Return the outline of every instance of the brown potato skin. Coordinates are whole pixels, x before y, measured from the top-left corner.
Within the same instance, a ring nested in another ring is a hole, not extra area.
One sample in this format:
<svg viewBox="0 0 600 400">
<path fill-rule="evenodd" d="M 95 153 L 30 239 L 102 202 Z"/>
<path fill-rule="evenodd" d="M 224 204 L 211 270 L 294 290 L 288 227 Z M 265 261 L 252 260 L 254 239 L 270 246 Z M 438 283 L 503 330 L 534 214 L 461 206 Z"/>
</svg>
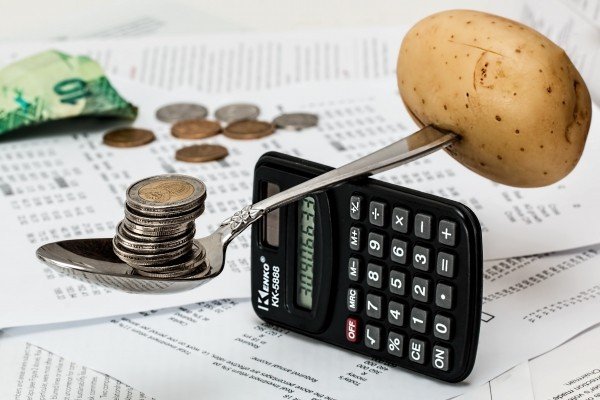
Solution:
<svg viewBox="0 0 600 400">
<path fill-rule="evenodd" d="M 552 184 L 567 175 L 578 163 L 584 147 L 591 120 L 591 98 L 583 79 L 563 50 L 540 33 L 517 22 L 490 14 L 466 10 L 451 10 L 432 15 L 418 22 L 403 39 L 397 63 L 398 86 L 403 101 L 412 117 L 420 126 L 433 125 L 459 134 L 462 140 L 445 149 L 459 162 L 481 175 L 499 183 L 520 187 L 537 187 Z"/>
</svg>

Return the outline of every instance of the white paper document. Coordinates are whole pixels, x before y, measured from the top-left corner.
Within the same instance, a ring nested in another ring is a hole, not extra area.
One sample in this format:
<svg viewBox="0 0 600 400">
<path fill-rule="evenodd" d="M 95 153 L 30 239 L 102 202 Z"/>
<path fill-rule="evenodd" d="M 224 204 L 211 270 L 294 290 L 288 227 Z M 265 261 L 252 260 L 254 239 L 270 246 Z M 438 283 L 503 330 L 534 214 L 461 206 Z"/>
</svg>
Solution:
<svg viewBox="0 0 600 400">
<path fill-rule="evenodd" d="M 524 400 L 534 399 L 545 400 L 562 400 L 595 399 L 600 398 L 600 361 L 597 357 L 600 353 L 600 327 L 597 326 L 579 335 L 555 349 L 532 360 L 522 363 L 484 385 L 455 399 L 458 400 L 511 400 L 515 399 Z"/>
<path fill-rule="evenodd" d="M 51 48 L 88 55 L 100 62 L 107 71 L 145 84 L 166 89 L 182 87 L 199 90 L 204 94 L 267 89 L 308 82 L 325 82 L 334 80 L 373 79 L 386 78 L 394 86 L 396 61 L 400 44 L 408 26 L 399 25 L 394 27 L 384 27 L 341 29 L 318 29 L 290 32 L 256 32 L 157 37 L 145 37 L 129 39 L 103 39 L 10 44 L 0 45 L 0 66 L 9 63 L 30 54 Z M 536 0 L 509 0 L 511 1 L 480 3 L 478 9 L 515 19 L 540 31 L 564 49 L 585 79 L 596 102 L 600 102 L 600 35 L 599 8 L 595 1 L 573 0 L 547 0 L 542 8 Z M 188 5 L 178 10 L 175 5 L 156 15 L 133 13 L 140 18 L 114 22 L 104 29 L 84 28 L 87 37 L 129 36 L 163 30 L 167 32 L 188 31 L 185 27 L 191 23 L 188 15 L 197 15 L 197 10 L 189 11 Z M 174 8 L 182 16 L 181 28 L 164 28 L 173 21 Z M 217 21 L 211 30 L 218 30 L 219 25 L 232 29 L 226 21 Z M 104 13 L 96 19 L 107 19 Z"/>
<path fill-rule="evenodd" d="M 478 354 L 473 373 L 462 384 L 446 384 L 318 342 L 260 321 L 247 300 L 221 300 L 95 322 L 82 322 L 59 326 L 7 329 L 7 340 L 21 340 L 29 342 L 122 380 L 143 392 L 163 400 L 185 398 L 192 395 L 216 398 L 230 398 L 240 393 L 252 393 L 253 397 L 265 399 L 361 399 L 377 392 L 379 396 L 396 397 L 400 392 L 405 399 L 443 399 L 458 395 L 486 382 L 514 366 L 555 347 L 580 332 L 600 321 L 600 247 L 574 252 L 490 262 L 485 263 L 484 303 Z"/>
<path fill-rule="evenodd" d="M 206 182 L 208 191 L 205 213 L 197 220 L 197 237 L 208 234 L 224 219 L 251 202 L 253 168 L 259 156 L 268 151 L 275 150 L 336 166 L 382 147 L 410 133 L 414 130 L 397 94 L 384 83 L 311 85 L 253 94 L 213 95 L 204 102 L 212 110 L 223 104 L 240 101 L 258 103 L 262 109 L 261 118 L 269 120 L 282 111 L 306 111 L 320 114 L 319 127 L 301 133 L 281 131 L 262 140 L 237 142 L 220 135 L 206 142 L 225 144 L 231 155 L 222 161 L 203 164 L 189 164 L 173 160 L 175 150 L 188 142 L 171 137 L 168 125 L 155 120 L 155 110 L 166 103 L 195 100 L 196 92 L 169 93 L 116 80 L 117 85 L 125 96 L 140 107 L 140 115 L 134 125 L 154 130 L 158 140 L 146 146 L 132 149 L 115 149 L 102 144 L 102 134 L 108 128 L 86 123 L 52 133 L 20 132 L 0 142 L 0 206 L 4 213 L 0 242 L 11 244 L 4 250 L 0 286 L 0 327 L 56 322 L 120 314 L 228 297 L 249 297 L 249 231 L 233 241 L 227 253 L 227 264 L 221 276 L 194 291 L 170 295 L 134 295 L 112 292 L 63 277 L 41 264 L 35 257 L 36 247 L 51 241 L 87 237 L 112 237 L 117 223 L 122 219 L 125 190 L 134 181 L 152 175 L 175 172 L 196 176 Z M 473 209 L 483 225 L 484 258 L 493 259 L 573 248 L 600 242 L 600 229 L 587 221 L 600 219 L 600 182 L 595 178 L 598 162 L 599 135 L 592 135 L 580 164 L 570 176 L 555 185 L 538 189 L 515 189 L 495 184 L 469 171 L 441 151 L 377 177 L 399 184 L 461 201 Z M 11 299 L 21 299 L 16 305 Z"/>
<path fill-rule="evenodd" d="M 0 66 L 13 62 L 28 55 L 51 48 L 78 54 L 87 54 L 99 62 L 108 73 L 151 86 L 166 89 L 186 88 L 200 91 L 203 96 L 211 94 L 262 90 L 309 82 L 350 81 L 357 79 L 376 79 L 388 77 L 391 83 L 390 87 L 394 86 L 397 53 L 407 27 L 399 27 L 317 30 L 277 33 L 231 33 L 173 37 L 155 37 L 109 40 L 90 40 L 59 42 L 25 43 L 0 45 Z"/>
<path fill-rule="evenodd" d="M 142 393 L 114 378 L 70 361 L 39 347 L 18 340 L 6 341 L 0 339 L 0 398 L 16 400 L 44 399 L 79 400 L 83 399 L 96 400 L 104 399 L 121 400 L 147 400 L 151 399 Z"/>
</svg>

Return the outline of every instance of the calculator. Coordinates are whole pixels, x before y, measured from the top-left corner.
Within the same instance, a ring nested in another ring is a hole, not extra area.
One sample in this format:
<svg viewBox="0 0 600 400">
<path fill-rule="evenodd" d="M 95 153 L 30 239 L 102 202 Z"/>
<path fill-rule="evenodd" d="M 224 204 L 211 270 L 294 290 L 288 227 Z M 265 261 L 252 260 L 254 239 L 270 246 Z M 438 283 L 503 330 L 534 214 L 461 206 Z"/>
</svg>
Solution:
<svg viewBox="0 0 600 400">
<path fill-rule="evenodd" d="M 477 350 L 482 306 L 482 244 L 480 224 L 474 213 L 461 203 L 370 178 L 362 178 L 305 197 L 294 203 L 271 212 L 252 225 L 251 262 L 252 305 L 257 315 L 267 322 L 330 344 L 448 382 L 458 382 L 465 379 L 472 370 Z M 258 160 L 254 173 L 253 201 L 256 202 L 328 171 L 330 167 L 276 152 L 268 152 Z"/>
</svg>

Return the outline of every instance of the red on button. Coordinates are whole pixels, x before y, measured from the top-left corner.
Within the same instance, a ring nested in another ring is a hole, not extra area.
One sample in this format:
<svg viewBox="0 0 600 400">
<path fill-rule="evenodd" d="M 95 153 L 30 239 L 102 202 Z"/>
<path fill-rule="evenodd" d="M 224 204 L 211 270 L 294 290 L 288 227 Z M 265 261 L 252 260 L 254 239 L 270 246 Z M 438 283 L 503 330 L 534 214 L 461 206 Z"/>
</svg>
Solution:
<svg viewBox="0 0 600 400">
<path fill-rule="evenodd" d="M 348 317 L 346 321 L 345 328 L 346 339 L 350 342 L 354 343 L 358 341 L 358 320 L 354 318 L 350 317 Z"/>
</svg>

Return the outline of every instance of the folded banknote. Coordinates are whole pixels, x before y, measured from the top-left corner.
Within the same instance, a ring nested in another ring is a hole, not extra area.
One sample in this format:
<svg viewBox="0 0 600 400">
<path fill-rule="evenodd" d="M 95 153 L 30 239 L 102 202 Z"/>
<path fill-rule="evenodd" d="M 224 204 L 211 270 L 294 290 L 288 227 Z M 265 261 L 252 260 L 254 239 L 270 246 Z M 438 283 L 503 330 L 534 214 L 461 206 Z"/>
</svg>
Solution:
<svg viewBox="0 0 600 400">
<path fill-rule="evenodd" d="M 0 134 L 23 127 L 50 121 L 82 116 L 116 117 L 134 119 L 137 114 L 137 108 L 121 97 L 108 80 L 99 64 L 85 56 L 73 56 L 54 50 L 49 50 L 18 61 L 0 70 Z"/>
</svg>

